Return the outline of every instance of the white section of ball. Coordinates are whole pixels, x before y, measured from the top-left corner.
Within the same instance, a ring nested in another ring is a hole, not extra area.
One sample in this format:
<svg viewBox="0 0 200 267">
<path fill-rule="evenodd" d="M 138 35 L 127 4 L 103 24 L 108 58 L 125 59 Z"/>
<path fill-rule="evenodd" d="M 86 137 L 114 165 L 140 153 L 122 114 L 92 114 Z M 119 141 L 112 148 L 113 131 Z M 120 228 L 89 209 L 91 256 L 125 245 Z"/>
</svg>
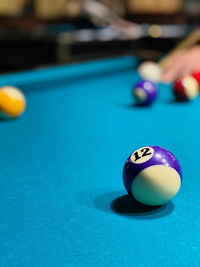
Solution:
<svg viewBox="0 0 200 267">
<path fill-rule="evenodd" d="M 181 179 L 177 171 L 171 167 L 163 165 L 155 165 L 148 167 L 141 171 L 135 178 L 132 185 L 132 193 L 135 199 L 139 202 L 146 205 L 155 206 L 161 205 L 166 203 L 174 197 L 178 192 L 180 188 L 181 184 Z"/>
<path fill-rule="evenodd" d="M 144 90 L 141 88 L 137 87 L 136 89 L 135 87 L 134 93 L 133 91 L 134 97 L 135 99 L 138 104 L 145 102 L 147 98 L 147 94 L 146 94 L 145 90 Z"/>
<path fill-rule="evenodd" d="M 198 95 L 199 91 L 199 86 L 197 81 L 192 76 L 188 76 L 183 79 L 183 87 L 184 85 L 186 96 L 187 94 L 188 99 L 192 99 L 196 97 Z"/>
</svg>

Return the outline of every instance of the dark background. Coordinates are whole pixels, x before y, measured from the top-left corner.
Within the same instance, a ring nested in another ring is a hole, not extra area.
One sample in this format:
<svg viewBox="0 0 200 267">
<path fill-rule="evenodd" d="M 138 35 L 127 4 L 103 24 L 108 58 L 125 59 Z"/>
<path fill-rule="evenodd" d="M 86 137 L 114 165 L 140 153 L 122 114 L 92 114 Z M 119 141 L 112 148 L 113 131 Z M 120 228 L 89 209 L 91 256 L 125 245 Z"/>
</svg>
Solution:
<svg viewBox="0 0 200 267">
<path fill-rule="evenodd" d="M 33 68 L 38 68 L 46 66 L 61 64 L 65 64 L 124 54 L 133 54 L 137 56 L 142 60 L 156 60 L 171 49 L 182 39 L 195 29 L 194 28 L 198 27 L 200 18 L 200 5 L 198 0 L 189 0 L 185 1 L 179 0 L 174 1 L 164 0 L 159 1 L 161 5 L 157 5 L 158 1 L 154 0 L 148 1 L 150 6 L 146 7 L 145 0 L 136 1 L 138 0 L 102 0 L 103 4 L 115 12 L 124 19 L 137 23 L 145 28 L 146 34 L 139 36 L 133 40 L 127 38 L 122 40 L 117 36 L 111 36 L 108 31 L 108 38 L 104 38 L 105 30 L 108 25 L 95 25 L 91 18 L 84 13 L 83 8 L 84 0 L 61 0 L 57 1 L 47 0 L 30 0 L 12 1 L 11 5 L 8 0 L 0 0 L 0 72 L 4 73 Z M 160 27 L 168 27 L 168 34 L 162 35 L 156 37 L 149 34 L 149 28 L 153 25 L 157 25 Z M 172 7 L 168 9 L 164 6 L 171 1 Z M 91 36 L 87 37 L 88 31 Z"/>
</svg>

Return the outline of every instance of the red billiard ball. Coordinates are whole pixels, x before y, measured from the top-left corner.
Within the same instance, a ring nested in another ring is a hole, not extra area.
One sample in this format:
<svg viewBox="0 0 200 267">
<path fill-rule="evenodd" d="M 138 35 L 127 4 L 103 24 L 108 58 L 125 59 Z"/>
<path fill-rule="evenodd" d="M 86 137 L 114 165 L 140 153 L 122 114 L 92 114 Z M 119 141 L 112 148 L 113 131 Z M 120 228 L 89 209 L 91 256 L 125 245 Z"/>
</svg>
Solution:
<svg viewBox="0 0 200 267">
<path fill-rule="evenodd" d="M 198 71 L 193 72 L 192 76 L 193 76 L 200 86 L 200 70 L 196 70 Z"/>
<path fill-rule="evenodd" d="M 176 100 L 181 101 L 187 101 L 196 98 L 198 94 L 199 90 L 199 86 L 197 82 L 194 77 L 190 76 L 186 76 L 186 77 L 179 79 L 175 82 L 173 88 L 173 92 L 175 96 Z"/>
</svg>

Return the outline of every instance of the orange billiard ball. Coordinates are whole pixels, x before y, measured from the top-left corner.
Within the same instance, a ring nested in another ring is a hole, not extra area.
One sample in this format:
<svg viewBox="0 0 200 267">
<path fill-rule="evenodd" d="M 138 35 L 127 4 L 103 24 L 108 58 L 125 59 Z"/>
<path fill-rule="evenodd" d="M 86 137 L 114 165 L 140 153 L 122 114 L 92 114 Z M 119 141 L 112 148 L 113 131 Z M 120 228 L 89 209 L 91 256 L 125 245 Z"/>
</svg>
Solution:
<svg viewBox="0 0 200 267">
<path fill-rule="evenodd" d="M 4 119 L 15 118 L 19 117 L 24 111 L 26 107 L 26 100 L 24 95 L 21 90 L 13 86 L 5 86 L 0 88 L 0 118 Z"/>
</svg>

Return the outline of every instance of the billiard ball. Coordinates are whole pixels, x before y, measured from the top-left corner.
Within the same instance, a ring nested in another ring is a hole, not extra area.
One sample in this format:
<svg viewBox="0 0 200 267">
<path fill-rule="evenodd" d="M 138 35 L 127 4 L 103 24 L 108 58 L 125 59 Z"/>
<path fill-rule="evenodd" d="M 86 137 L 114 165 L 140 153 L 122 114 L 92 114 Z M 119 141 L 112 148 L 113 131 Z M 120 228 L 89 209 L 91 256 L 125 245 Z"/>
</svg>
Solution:
<svg viewBox="0 0 200 267">
<path fill-rule="evenodd" d="M 138 71 L 142 79 L 148 80 L 156 83 L 160 81 L 161 79 L 162 73 L 162 69 L 158 63 L 151 61 L 147 61 L 142 63 L 141 63 L 138 68 Z"/>
<path fill-rule="evenodd" d="M 13 86 L 7 86 L 0 88 L 0 118 L 3 119 L 15 118 L 21 115 L 24 111 L 26 106 L 26 102 L 24 94 L 17 88 Z"/>
<path fill-rule="evenodd" d="M 173 92 L 175 96 L 176 99 L 180 101 L 185 101 L 193 99 L 198 96 L 199 88 L 197 81 L 191 76 L 186 76 L 186 77 L 179 79 L 174 83 L 173 88 Z"/>
<path fill-rule="evenodd" d="M 198 83 L 200 87 L 200 70 L 197 71 L 193 72 L 192 75 Z"/>
<path fill-rule="evenodd" d="M 128 194 L 132 196 L 136 200 L 141 203 L 146 205 L 155 206 L 161 205 L 166 203 L 174 197 L 178 192 L 180 188 L 182 180 L 182 175 L 181 168 L 177 160 L 174 155 L 167 150 L 163 148 L 156 146 L 148 146 L 140 148 L 132 153 L 127 160 L 124 166 L 123 171 L 123 182 Z"/>
<path fill-rule="evenodd" d="M 149 81 L 145 80 L 143 80 L 141 81 L 135 85 L 133 92 L 133 94 L 135 101 L 137 105 L 142 105 L 146 106 L 149 105 L 156 99 L 157 95 L 157 86 L 153 83 Z"/>
</svg>

